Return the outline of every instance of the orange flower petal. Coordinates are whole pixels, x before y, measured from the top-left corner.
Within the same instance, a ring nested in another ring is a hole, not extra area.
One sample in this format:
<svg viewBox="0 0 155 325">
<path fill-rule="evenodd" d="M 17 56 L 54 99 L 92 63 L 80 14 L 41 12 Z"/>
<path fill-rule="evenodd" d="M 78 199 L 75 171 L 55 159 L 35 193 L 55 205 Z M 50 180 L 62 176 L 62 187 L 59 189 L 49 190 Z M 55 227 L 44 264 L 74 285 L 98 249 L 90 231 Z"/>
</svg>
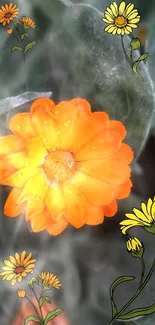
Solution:
<svg viewBox="0 0 155 325">
<path fill-rule="evenodd" d="M 72 145 L 71 150 L 72 148 L 73 153 L 75 153 L 89 141 L 93 139 L 94 136 L 98 134 L 104 130 L 108 127 L 109 123 L 108 115 L 106 113 L 102 112 L 100 112 L 92 113 L 91 118 L 84 116 L 81 117 L 82 112 L 79 112 L 79 118 L 78 118 L 74 128 L 74 134 L 72 134 Z"/>
<path fill-rule="evenodd" d="M 30 114 L 31 124 L 36 133 L 40 138 L 41 139 L 43 144 L 48 150 L 52 150 L 56 145 L 58 135 L 57 134 L 57 130 L 56 123 L 53 117 L 52 116 L 52 108 L 53 110 L 55 105 L 52 101 L 51 106 L 49 102 L 43 101 L 40 105 L 39 107 L 37 103 L 33 102 L 35 103 L 32 104 Z"/>
<path fill-rule="evenodd" d="M 39 137 L 35 137 L 33 138 L 27 142 L 25 146 L 25 150 L 24 151 L 28 158 L 31 158 L 35 161 L 36 165 L 40 165 L 45 155 L 46 153 L 47 155 L 47 151 L 46 149 L 42 143 Z"/>
<path fill-rule="evenodd" d="M 35 134 L 30 122 L 30 114 L 28 113 L 21 113 L 14 115 L 9 121 L 9 127 L 13 133 L 17 136 L 19 136 L 23 138 L 26 138 L 35 136 Z"/>
<path fill-rule="evenodd" d="M 18 169 L 22 168 L 27 167 L 31 168 L 31 165 L 35 165 L 35 162 L 37 167 L 37 164 L 35 159 L 30 159 L 25 153 L 25 152 L 21 151 L 23 152 L 18 152 L 7 156 L 5 159 L 6 162 L 10 164 L 15 168 Z"/>
<path fill-rule="evenodd" d="M 103 208 L 104 212 L 104 215 L 108 217 L 111 217 L 115 215 L 117 211 L 117 204 L 116 200 L 114 200 L 108 205 L 104 206 L 104 210 Z"/>
<path fill-rule="evenodd" d="M 61 217 L 58 222 L 53 222 L 51 226 L 46 228 L 47 232 L 53 235 L 54 236 L 58 235 L 64 231 L 68 225 L 68 223 L 66 219 L 62 217 Z"/>
<path fill-rule="evenodd" d="M 37 99 L 32 103 L 30 113 L 31 115 L 37 111 L 38 109 L 38 108 L 42 107 L 43 109 L 43 111 L 52 116 L 53 111 L 55 107 L 55 104 L 51 99 L 47 98 L 40 98 L 38 99 Z"/>
<path fill-rule="evenodd" d="M 80 193 L 86 197 L 91 203 L 99 206 L 107 204 L 111 202 L 114 198 L 114 191 L 110 186 L 103 182 L 92 177 L 86 175 L 79 172 L 76 172 L 74 176 L 72 181 L 78 189 Z"/>
<path fill-rule="evenodd" d="M 60 187 L 50 187 L 49 191 L 45 199 L 45 203 L 48 210 L 54 221 L 58 221 L 60 217 L 64 214 L 65 205 L 64 204 L 63 194 Z"/>
<path fill-rule="evenodd" d="M 86 161 L 77 163 L 77 169 L 82 173 L 100 180 L 108 184 L 115 185 L 119 185 L 125 182 L 130 176 L 131 169 L 130 168 L 127 164 L 121 161 L 117 160 L 115 160 L 111 158 L 112 159 L 107 159 L 103 160 L 99 159 L 99 160 Z"/>
<path fill-rule="evenodd" d="M 16 171 L 16 169 L 9 164 L 9 163 L 2 159 L 0 159 L 0 182 L 6 177 L 10 176 L 10 175 Z"/>
<path fill-rule="evenodd" d="M 80 196 L 76 188 L 72 185 L 71 181 L 67 181 L 63 183 L 63 188 L 62 188 L 65 206 L 65 217 L 71 225 L 72 225 L 76 228 L 79 228 L 83 226 L 85 221 L 86 214 L 85 207 L 85 203 L 86 201 L 82 195 Z"/>
<path fill-rule="evenodd" d="M 90 225 L 98 225 L 102 223 L 103 223 L 104 219 L 104 215 L 103 210 L 101 207 L 96 207 L 95 205 L 89 204 L 87 206 L 87 215 L 86 219 L 85 224 Z"/>
<path fill-rule="evenodd" d="M 17 201 L 21 193 L 22 189 L 14 188 L 10 193 L 5 203 L 4 210 L 4 214 L 8 216 L 9 217 L 16 217 L 24 211 L 24 204 L 17 204 Z"/>
<path fill-rule="evenodd" d="M 29 179 L 28 179 L 18 200 L 18 203 L 20 203 L 26 200 L 30 197 L 35 198 L 38 202 L 38 206 L 39 204 L 39 202 L 45 199 L 45 195 L 46 196 L 49 189 L 49 187 L 46 182 L 46 180 L 42 174 L 41 172 L 41 168 L 37 169 L 36 167 L 36 171 L 38 171 Z"/>
<path fill-rule="evenodd" d="M 4 178 L 1 182 L 2 186 L 3 185 L 13 186 L 19 188 L 24 186 L 28 179 L 36 174 L 38 170 L 37 170 L 36 166 L 35 168 L 33 168 L 26 167 L 21 169 L 9 176 Z"/>
<path fill-rule="evenodd" d="M 131 191 L 132 183 L 130 179 L 128 180 L 124 183 L 125 184 L 120 185 L 114 189 L 114 195 L 116 199 L 123 199 L 129 196 L 129 195 Z"/>
<path fill-rule="evenodd" d="M 112 120 L 110 121 L 109 122 L 109 128 L 110 130 L 114 130 L 120 134 L 121 138 L 122 141 L 125 137 L 126 135 L 126 130 L 123 124 L 121 123 L 123 122 Z"/>
<path fill-rule="evenodd" d="M 45 205 L 43 200 L 39 200 L 35 197 L 29 197 L 27 200 L 26 204 L 25 215 L 25 220 L 27 221 L 31 219 L 32 220 L 36 214 L 37 216 L 39 212 L 40 213 L 43 210 Z"/>
<path fill-rule="evenodd" d="M 44 230 L 46 227 L 49 221 L 49 214 L 46 208 L 44 208 L 31 218 L 30 223 L 31 227 L 34 232 L 38 232 Z M 51 222 L 52 224 L 52 221 Z"/>
<path fill-rule="evenodd" d="M 16 136 L 12 135 L 8 135 L 6 136 L 1 136 L 0 139 L 0 155 L 7 155 L 14 152 L 21 151 L 24 147 L 25 144 L 23 139 L 20 138 Z"/>
<path fill-rule="evenodd" d="M 110 131 L 109 130 L 100 133 L 94 137 L 93 138 L 93 139 L 89 141 L 81 148 L 79 150 L 75 155 L 75 159 L 76 161 L 80 161 L 98 159 L 104 159 L 113 156 L 118 150 L 120 146 L 120 134 L 114 131 Z"/>
<path fill-rule="evenodd" d="M 124 143 L 122 143 L 120 148 L 116 154 L 114 155 L 114 159 L 119 159 L 119 160 L 124 162 L 128 164 L 130 164 L 132 162 L 133 158 L 133 152 L 129 145 L 128 145 Z"/>
<path fill-rule="evenodd" d="M 83 116 L 84 118 L 84 115 L 87 119 L 87 117 L 90 118 L 91 116 L 91 107 L 88 101 L 82 98 L 74 98 L 76 99 L 72 99 L 70 102 L 76 109 L 80 114 L 81 118 Z"/>
</svg>

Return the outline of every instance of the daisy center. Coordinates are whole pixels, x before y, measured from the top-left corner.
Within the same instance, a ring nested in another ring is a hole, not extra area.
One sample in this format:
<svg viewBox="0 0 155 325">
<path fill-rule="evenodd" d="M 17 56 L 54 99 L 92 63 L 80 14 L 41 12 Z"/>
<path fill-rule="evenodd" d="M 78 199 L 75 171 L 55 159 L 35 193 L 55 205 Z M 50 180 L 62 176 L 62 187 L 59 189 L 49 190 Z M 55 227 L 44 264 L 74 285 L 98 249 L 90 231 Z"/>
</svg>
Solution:
<svg viewBox="0 0 155 325">
<path fill-rule="evenodd" d="M 46 155 L 44 161 L 42 165 L 43 170 L 47 178 L 51 181 L 55 181 L 62 182 L 66 180 L 72 176 L 75 170 L 75 161 L 72 154 L 70 152 L 64 151 L 54 151 Z"/>
<path fill-rule="evenodd" d="M 6 19 L 9 19 L 12 15 L 10 13 L 6 13 L 5 16 Z"/>
<path fill-rule="evenodd" d="M 14 271 L 14 272 L 18 274 L 23 272 L 25 269 L 25 267 L 23 266 L 17 266 Z"/>
<path fill-rule="evenodd" d="M 127 24 L 127 19 L 123 16 L 117 16 L 115 19 L 115 25 L 120 28 L 123 27 L 125 27 Z"/>
</svg>

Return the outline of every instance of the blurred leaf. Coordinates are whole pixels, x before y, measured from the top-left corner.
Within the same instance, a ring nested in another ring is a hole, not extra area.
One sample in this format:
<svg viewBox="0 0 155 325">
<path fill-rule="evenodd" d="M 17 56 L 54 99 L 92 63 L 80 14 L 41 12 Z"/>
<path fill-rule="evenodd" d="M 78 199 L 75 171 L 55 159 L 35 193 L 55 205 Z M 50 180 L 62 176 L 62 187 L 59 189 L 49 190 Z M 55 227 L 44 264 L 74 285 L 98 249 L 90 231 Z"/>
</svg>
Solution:
<svg viewBox="0 0 155 325">
<path fill-rule="evenodd" d="M 34 288 L 34 284 L 40 285 L 39 284 L 38 280 L 34 277 L 32 277 L 32 279 L 28 281 L 28 285 L 29 289 L 33 289 Z"/>
<path fill-rule="evenodd" d="M 28 44 L 27 45 L 24 51 L 25 54 L 29 49 L 30 49 L 37 44 L 34 40 L 33 42 L 32 42 Z"/>
<path fill-rule="evenodd" d="M 58 308 L 52 311 L 47 314 L 44 320 L 44 325 L 45 325 L 50 321 L 60 314 L 62 311 L 63 310 Z"/>
<path fill-rule="evenodd" d="M 24 37 L 28 37 L 28 33 L 22 33 L 21 36 L 22 41 L 24 38 Z"/>
<path fill-rule="evenodd" d="M 23 50 L 21 47 L 15 46 L 11 48 L 11 50 L 12 52 L 16 50 L 20 51 L 24 51 Z"/>
</svg>

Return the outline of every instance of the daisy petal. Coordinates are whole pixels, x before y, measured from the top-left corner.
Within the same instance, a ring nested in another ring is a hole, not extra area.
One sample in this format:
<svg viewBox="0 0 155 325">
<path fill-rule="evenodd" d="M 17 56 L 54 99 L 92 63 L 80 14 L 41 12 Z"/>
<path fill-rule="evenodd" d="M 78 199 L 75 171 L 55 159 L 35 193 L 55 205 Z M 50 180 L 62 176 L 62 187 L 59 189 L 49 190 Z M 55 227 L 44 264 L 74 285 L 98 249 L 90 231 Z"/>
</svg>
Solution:
<svg viewBox="0 0 155 325">
<path fill-rule="evenodd" d="M 9 123 L 9 127 L 14 134 L 14 135 L 19 136 L 23 138 L 33 137 L 35 134 L 30 122 L 30 114 L 28 113 L 20 113 L 15 115 L 10 119 Z"/>
<path fill-rule="evenodd" d="M 1 184 L 5 185 L 12 186 L 19 188 L 23 187 L 29 178 L 33 176 L 38 172 L 37 168 L 32 168 L 26 167 L 21 169 L 9 176 L 4 178 L 1 182 Z"/>
<path fill-rule="evenodd" d="M 120 16 L 123 15 L 125 9 L 126 3 L 123 1 L 122 1 L 119 6 L 119 14 Z"/>
<path fill-rule="evenodd" d="M 129 14 L 130 14 L 134 7 L 134 4 L 129 3 L 126 8 L 126 16 L 127 18 Z"/>
<path fill-rule="evenodd" d="M 24 149 L 24 144 L 25 146 L 24 140 L 16 136 L 12 135 L 9 135 L 5 136 L 1 136 L 0 139 L 0 155 L 7 155 L 15 152 L 20 151 L 23 149 Z"/>
<path fill-rule="evenodd" d="M 52 217 L 53 220 L 55 221 L 59 220 L 59 219 L 64 213 L 65 206 L 63 198 L 63 194 L 60 187 L 50 187 L 50 189 L 45 199 L 45 203 L 47 208 L 49 212 Z"/>
<path fill-rule="evenodd" d="M 132 25 L 130 24 L 135 24 L 139 22 L 140 20 L 140 18 L 136 17 L 138 18 L 130 19 L 129 20 L 129 24 Z"/>
</svg>

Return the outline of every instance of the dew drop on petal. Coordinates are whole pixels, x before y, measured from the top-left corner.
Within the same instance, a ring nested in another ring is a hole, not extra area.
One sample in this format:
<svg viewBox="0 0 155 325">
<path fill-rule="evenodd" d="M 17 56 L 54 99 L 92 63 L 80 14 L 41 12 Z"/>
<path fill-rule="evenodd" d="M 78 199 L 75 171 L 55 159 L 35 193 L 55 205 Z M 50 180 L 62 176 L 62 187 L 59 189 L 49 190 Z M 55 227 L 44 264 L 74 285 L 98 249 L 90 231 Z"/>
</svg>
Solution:
<svg viewBox="0 0 155 325">
<path fill-rule="evenodd" d="M 43 142 L 47 142 L 48 140 L 49 139 L 45 138 L 44 137 Z"/>
<path fill-rule="evenodd" d="M 47 120 L 46 121 L 45 119 L 44 124 L 47 124 Z"/>
</svg>

